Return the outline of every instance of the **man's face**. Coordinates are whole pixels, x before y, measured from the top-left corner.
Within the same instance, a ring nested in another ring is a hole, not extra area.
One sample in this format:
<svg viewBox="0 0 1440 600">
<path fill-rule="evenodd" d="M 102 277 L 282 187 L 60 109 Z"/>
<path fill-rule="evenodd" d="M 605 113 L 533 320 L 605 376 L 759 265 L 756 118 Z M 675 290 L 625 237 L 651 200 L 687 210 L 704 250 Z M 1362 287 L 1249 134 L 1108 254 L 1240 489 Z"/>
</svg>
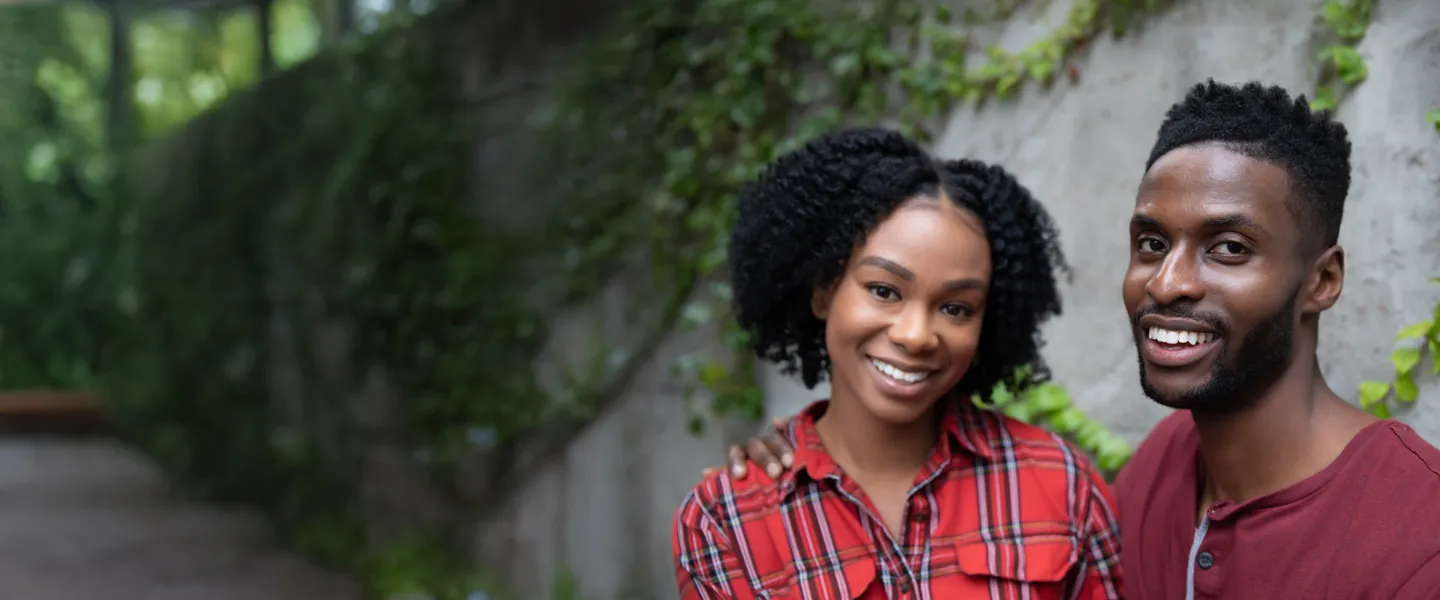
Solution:
<svg viewBox="0 0 1440 600">
<path fill-rule="evenodd" d="M 1242 410 L 1288 368 L 1293 358 L 1297 300 L 1305 280 L 1305 261 L 1301 251 L 1300 229 L 1287 203 L 1290 194 L 1288 176 L 1282 168 L 1214 145 L 1195 145 L 1174 150 L 1155 162 L 1142 181 L 1130 225 L 1131 257 L 1122 292 L 1139 353 L 1141 385 L 1148 396 L 1167 407 L 1225 413 Z"/>
</svg>

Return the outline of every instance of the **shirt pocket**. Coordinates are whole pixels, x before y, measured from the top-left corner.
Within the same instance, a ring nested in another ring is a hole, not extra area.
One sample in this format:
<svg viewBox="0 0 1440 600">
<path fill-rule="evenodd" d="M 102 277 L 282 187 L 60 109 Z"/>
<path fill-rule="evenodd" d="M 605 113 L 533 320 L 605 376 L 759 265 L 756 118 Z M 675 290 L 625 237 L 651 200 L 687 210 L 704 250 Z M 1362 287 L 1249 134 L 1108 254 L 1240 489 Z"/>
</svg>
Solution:
<svg viewBox="0 0 1440 600">
<path fill-rule="evenodd" d="M 762 590 L 761 597 L 768 599 L 800 599 L 804 598 L 829 600 L 845 598 L 856 599 L 861 598 L 875 586 L 884 585 L 878 579 L 877 563 L 869 556 L 859 556 L 845 560 L 839 571 L 827 570 L 823 565 L 819 567 L 822 571 L 818 573 L 804 576 L 793 571 L 793 564 L 790 573 L 791 577 L 786 581 Z"/>
<path fill-rule="evenodd" d="M 978 541 L 958 544 L 956 548 L 957 568 L 970 583 L 983 585 L 986 589 L 993 589 L 992 584 L 1006 591 L 1000 597 L 1059 598 L 1066 589 L 1067 581 L 1078 560 L 1078 543 L 1074 537 L 1062 535 L 1035 535 L 992 541 L 988 543 Z"/>
</svg>

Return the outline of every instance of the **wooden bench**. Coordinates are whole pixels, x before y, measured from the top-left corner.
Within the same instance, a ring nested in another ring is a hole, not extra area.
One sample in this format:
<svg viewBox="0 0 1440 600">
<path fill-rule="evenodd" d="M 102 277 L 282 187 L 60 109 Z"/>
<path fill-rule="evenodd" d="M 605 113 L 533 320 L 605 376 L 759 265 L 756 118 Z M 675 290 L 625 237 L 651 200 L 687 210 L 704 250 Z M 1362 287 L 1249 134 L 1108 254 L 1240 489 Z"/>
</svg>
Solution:
<svg viewBox="0 0 1440 600">
<path fill-rule="evenodd" d="M 0 391 L 0 434 L 39 433 L 96 433 L 106 430 L 103 402 L 99 396 L 91 392 L 72 390 L 35 389 L 24 390 Z"/>
</svg>

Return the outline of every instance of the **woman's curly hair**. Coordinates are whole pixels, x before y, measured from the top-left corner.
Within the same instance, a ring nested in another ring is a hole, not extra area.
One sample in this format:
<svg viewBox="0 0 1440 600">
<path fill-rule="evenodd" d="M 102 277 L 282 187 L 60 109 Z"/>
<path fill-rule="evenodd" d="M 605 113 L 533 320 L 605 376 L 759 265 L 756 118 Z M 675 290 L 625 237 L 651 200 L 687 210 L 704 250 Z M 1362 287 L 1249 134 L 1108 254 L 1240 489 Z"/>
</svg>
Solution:
<svg viewBox="0 0 1440 600">
<path fill-rule="evenodd" d="M 1058 234 L 1046 210 L 1004 169 L 973 160 L 937 161 L 913 141 L 894 131 L 875 128 L 854 128 L 832 132 L 778 158 L 740 196 L 738 220 L 729 243 L 729 265 L 737 317 L 757 357 L 781 364 L 787 374 L 800 373 L 807 388 L 817 385 L 829 369 L 824 322 L 812 313 L 812 297 L 817 288 L 830 286 L 842 275 L 848 259 L 880 222 L 907 200 L 920 196 L 938 197 L 940 189 L 954 202 L 976 215 L 986 230 L 992 257 L 992 276 L 976 359 L 955 390 L 966 395 L 988 391 L 997 383 L 1009 380 L 1019 367 L 1028 365 L 1031 382 L 1047 380 L 1049 373 L 1038 351 L 1043 343 L 1039 325 L 1062 310 L 1055 270 L 1069 270 L 1057 242 Z"/>
</svg>

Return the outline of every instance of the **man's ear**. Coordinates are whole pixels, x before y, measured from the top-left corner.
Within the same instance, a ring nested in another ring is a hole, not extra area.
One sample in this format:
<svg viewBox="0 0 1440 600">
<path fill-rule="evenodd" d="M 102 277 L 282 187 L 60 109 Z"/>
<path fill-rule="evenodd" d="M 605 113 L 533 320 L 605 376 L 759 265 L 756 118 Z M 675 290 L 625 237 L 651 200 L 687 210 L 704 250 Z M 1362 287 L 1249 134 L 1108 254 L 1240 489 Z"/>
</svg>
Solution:
<svg viewBox="0 0 1440 600">
<path fill-rule="evenodd" d="M 1344 276 L 1344 249 L 1337 244 L 1324 250 L 1314 262 L 1307 277 L 1302 313 L 1319 313 L 1330 309 L 1338 300 L 1343 290 Z"/>
<path fill-rule="evenodd" d="M 822 321 L 827 319 L 834 290 L 834 286 L 817 287 L 812 295 L 811 305 L 814 316 Z"/>
</svg>

